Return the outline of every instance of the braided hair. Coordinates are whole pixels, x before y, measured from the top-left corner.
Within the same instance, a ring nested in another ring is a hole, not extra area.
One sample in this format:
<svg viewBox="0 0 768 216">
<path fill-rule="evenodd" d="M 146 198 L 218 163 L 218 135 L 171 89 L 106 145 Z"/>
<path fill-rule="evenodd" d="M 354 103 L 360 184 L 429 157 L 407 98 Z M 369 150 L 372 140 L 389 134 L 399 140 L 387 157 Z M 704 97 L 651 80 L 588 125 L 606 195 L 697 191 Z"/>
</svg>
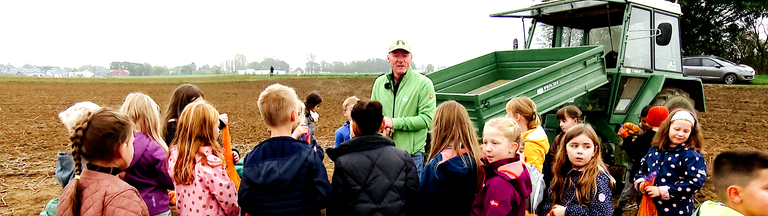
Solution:
<svg viewBox="0 0 768 216">
<path fill-rule="evenodd" d="M 114 160 L 118 153 L 121 144 L 127 142 L 132 135 L 133 128 L 133 124 L 129 117 L 117 111 L 109 109 L 100 109 L 93 112 L 87 111 L 84 117 L 78 123 L 70 137 L 72 150 L 72 154 L 75 164 L 74 171 L 75 177 L 72 183 L 73 187 L 73 191 L 70 197 L 72 201 L 72 214 L 76 216 L 79 215 L 81 205 L 80 176 L 82 172 L 82 159 L 84 158 L 89 161 L 107 161 Z"/>
</svg>

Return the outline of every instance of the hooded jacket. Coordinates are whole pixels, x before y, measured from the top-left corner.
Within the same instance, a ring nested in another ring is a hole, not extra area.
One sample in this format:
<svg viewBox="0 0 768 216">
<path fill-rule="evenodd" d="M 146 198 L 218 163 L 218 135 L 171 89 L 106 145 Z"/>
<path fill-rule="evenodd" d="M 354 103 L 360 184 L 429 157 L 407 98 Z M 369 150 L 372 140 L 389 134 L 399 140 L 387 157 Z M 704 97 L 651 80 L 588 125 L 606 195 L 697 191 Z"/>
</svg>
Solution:
<svg viewBox="0 0 768 216">
<path fill-rule="evenodd" d="M 408 153 L 401 149 L 397 148 L 391 139 L 380 135 L 355 136 L 357 137 L 343 143 L 337 148 L 327 150 L 329 158 L 335 162 L 335 169 L 333 177 L 333 202 L 328 206 L 327 215 L 415 215 L 416 201 L 419 184 L 417 171 L 414 162 Z"/>
<path fill-rule="evenodd" d="M 125 174 L 124 181 L 137 189 L 141 195 L 147 206 L 151 215 L 158 214 L 170 210 L 168 191 L 174 189 L 173 181 L 168 172 L 168 166 L 167 153 L 157 142 L 141 132 L 134 132 L 134 156 L 130 165 Z"/>
<path fill-rule="evenodd" d="M 432 81 L 425 76 L 413 71 L 409 69 L 398 84 L 396 86 L 393 76 L 392 71 L 377 78 L 372 89 L 371 101 L 377 101 L 381 102 L 384 116 L 392 118 L 394 131 L 392 138 L 397 147 L 402 149 L 412 155 L 417 152 L 425 152 L 427 133 L 432 123 L 436 107 L 435 91 Z"/>
<path fill-rule="evenodd" d="M 478 186 L 477 181 L 477 173 L 476 162 L 474 158 L 466 153 L 457 156 L 452 150 L 447 149 L 438 154 L 427 164 L 420 179 L 421 185 L 419 189 L 419 199 L 422 203 L 419 207 L 423 216 L 433 215 L 448 216 L 446 215 L 464 216 L 469 215 L 476 195 Z"/>
<path fill-rule="evenodd" d="M 320 210 L 324 208 L 332 192 L 325 168 L 321 160 L 306 143 L 289 137 L 274 137 L 264 141 L 258 145 L 245 157 L 243 167 L 243 174 L 238 196 L 238 202 L 242 209 L 242 214 L 259 215 L 320 215 Z"/>
<path fill-rule="evenodd" d="M 483 167 L 485 174 L 485 179 L 482 188 L 475 199 L 473 203 L 471 215 L 483 215 L 487 216 L 500 215 L 511 215 L 524 216 L 526 213 L 528 198 L 532 191 L 532 185 L 530 177 L 524 165 L 519 157 L 504 159 L 490 163 L 484 158 L 485 165 Z"/>
<path fill-rule="evenodd" d="M 543 170 L 543 166 L 545 159 L 545 155 L 549 152 L 550 147 L 546 133 L 542 126 L 535 126 L 537 127 L 522 133 L 522 135 L 525 139 L 524 149 L 525 163 L 530 164 L 534 166 L 539 170 Z"/>
</svg>

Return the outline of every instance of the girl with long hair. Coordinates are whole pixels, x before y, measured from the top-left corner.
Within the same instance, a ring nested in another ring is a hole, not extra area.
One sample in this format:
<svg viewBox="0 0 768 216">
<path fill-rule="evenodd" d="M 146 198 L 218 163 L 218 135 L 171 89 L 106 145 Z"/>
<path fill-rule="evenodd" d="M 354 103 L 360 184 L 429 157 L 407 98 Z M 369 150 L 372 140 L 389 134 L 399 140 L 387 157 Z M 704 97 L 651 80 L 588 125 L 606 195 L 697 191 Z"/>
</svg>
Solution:
<svg viewBox="0 0 768 216">
<path fill-rule="evenodd" d="M 635 177 L 635 188 L 652 199 L 658 215 L 692 215 L 694 210 L 694 196 L 703 186 L 707 177 L 707 167 L 703 155 L 700 151 L 704 143 L 703 131 L 695 113 L 682 109 L 676 109 L 670 113 L 660 126 L 653 139 L 651 148 L 641 161 L 639 170 Z M 641 188 L 645 181 L 653 184 Z M 652 181 L 648 176 L 656 176 Z"/>
<path fill-rule="evenodd" d="M 563 137 L 558 148 L 552 170 L 554 175 L 549 192 L 549 196 L 545 196 L 537 215 L 561 216 L 568 215 L 612 215 L 612 190 L 615 184 L 610 175 L 606 172 L 607 168 L 601 157 L 602 148 L 597 135 L 589 124 L 579 124 L 570 128 Z"/>
<path fill-rule="evenodd" d="M 237 204 L 237 189 L 228 177 L 224 167 L 223 149 L 216 140 L 219 135 L 217 110 L 204 101 L 190 103 L 182 112 L 179 117 L 177 135 L 169 149 L 169 172 L 172 177 L 178 198 L 176 203 L 178 215 L 239 215 L 241 209 Z"/>
<path fill-rule="evenodd" d="M 161 137 L 161 123 L 159 111 L 159 107 L 151 97 L 141 93 L 131 93 L 125 99 L 120 111 L 128 116 L 134 123 L 134 158 L 123 179 L 128 183 L 139 191 L 148 207 L 151 215 L 160 216 L 171 216 L 169 201 L 168 190 L 173 190 L 174 188 L 172 180 L 168 172 L 168 167 L 167 152 L 168 148 L 165 142 Z"/>
<path fill-rule="evenodd" d="M 478 171 L 481 165 L 478 159 L 482 158 L 477 136 L 467 110 L 462 105 L 455 101 L 445 101 L 436 110 L 432 126 L 431 145 L 429 160 L 420 179 L 419 198 L 423 203 L 420 207 L 423 215 L 469 215 L 478 185 L 478 179 L 482 179 L 482 173 Z"/>
</svg>

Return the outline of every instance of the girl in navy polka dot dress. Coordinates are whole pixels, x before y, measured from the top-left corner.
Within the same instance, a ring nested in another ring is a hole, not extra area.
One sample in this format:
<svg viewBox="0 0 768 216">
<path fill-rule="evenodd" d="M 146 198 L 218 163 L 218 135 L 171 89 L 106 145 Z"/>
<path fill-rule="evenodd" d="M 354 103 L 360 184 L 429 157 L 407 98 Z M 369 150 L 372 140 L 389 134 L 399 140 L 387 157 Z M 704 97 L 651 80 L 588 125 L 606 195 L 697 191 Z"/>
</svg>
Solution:
<svg viewBox="0 0 768 216">
<path fill-rule="evenodd" d="M 659 215 L 672 215 L 676 216 L 685 215 L 692 215 L 694 209 L 694 194 L 700 190 L 705 182 L 707 175 L 707 168 L 703 156 L 699 151 L 703 144 L 703 133 L 695 115 L 688 111 L 680 109 L 672 112 L 661 125 L 652 142 L 653 146 L 641 161 L 640 169 L 635 176 L 635 188 L 642 193 L 651 197 Z M 656 175 L 653 186 L 647 186 L 643 188 L 639 188 L 645 177 L 655 173 Z"/>
<path fill-rule="evenodd" d="M 596 133 L 589 124 L 579 124 L 570 128 L 563 137 L 558 147 L 552 169 L 554 175 L 549 192 L 537 211 L 538 216 L 574 216 L 579 215 L 602 216 L 612 215 L 612 190 L 615 182 L 606 171 L 606 166 L 602 160 L 601 151 L 602 146 Z"/>
</svg>

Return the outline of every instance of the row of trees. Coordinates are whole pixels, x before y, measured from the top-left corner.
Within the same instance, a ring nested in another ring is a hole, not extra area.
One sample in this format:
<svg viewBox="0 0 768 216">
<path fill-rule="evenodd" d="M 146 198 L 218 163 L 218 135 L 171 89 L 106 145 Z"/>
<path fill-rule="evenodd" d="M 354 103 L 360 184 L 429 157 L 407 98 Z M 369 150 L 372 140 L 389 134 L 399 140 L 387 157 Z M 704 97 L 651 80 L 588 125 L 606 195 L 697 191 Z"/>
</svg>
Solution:
<svg viewBox="0 0 768 216">
<path fill-rule="evenodd" d="M 391 68 L 390 64 L 388 63 L 386 59 L 376 58 L 365 60 L 358 60 L 345 63 L 340 61 L 328 62 L 324 61 L 318 62 L 316 60 L 316 55 L 311 53 L 307 55 L 307 62 L 305 65 L 304 72 L 309 73 L 329 72 L 332 73 L 383 73 L 388 72 Z M 427 72 L 434 72 L 435 68 L 432 64 L 418 66 L 413 61 L 410 66 L 415 70 Z"/>
<path fill-rule="evenodd" d="M 242 54 L 237 54 L 232 60 L 228 60 L 218 65 L 211 66 L 207 64 L 199 68 L 195 62 L 189 64 L 170 68 L 166 66 L 154 65 L 147 63 L 138 63 L 122 61 L 114 61 L 110 63 L 110 70 L 120 69 L 129 71 L 131 76 L 166 75 L 216 74 L 228 74 L 235 73 L 239 70 L 253 69 L 258 70 L 268 70 L 273 67 L 276 70 L 291 71 L 290 65 L 286 62 L 274 57 L 266 57 L 260 62 L 258 61 L 248 62 L 246 56 Z M 365 60 L 358 60 L 346 63 L 339 61 L 329 62 L 323 61 L 317 62 L 315 54 L 307 54 L 307 62 L 304 68 L 296 68 L 301 73 L 319 73 L 323 72 L 338 73 L 382 73 L 390 71 L 390 64 L 384 59 L 376 58 Z M 419 66 L 412 62 L 411 67 L 415 70 L 427 72 L 432 72 L 437 68 L 431 64 Z"/>
</svg>

